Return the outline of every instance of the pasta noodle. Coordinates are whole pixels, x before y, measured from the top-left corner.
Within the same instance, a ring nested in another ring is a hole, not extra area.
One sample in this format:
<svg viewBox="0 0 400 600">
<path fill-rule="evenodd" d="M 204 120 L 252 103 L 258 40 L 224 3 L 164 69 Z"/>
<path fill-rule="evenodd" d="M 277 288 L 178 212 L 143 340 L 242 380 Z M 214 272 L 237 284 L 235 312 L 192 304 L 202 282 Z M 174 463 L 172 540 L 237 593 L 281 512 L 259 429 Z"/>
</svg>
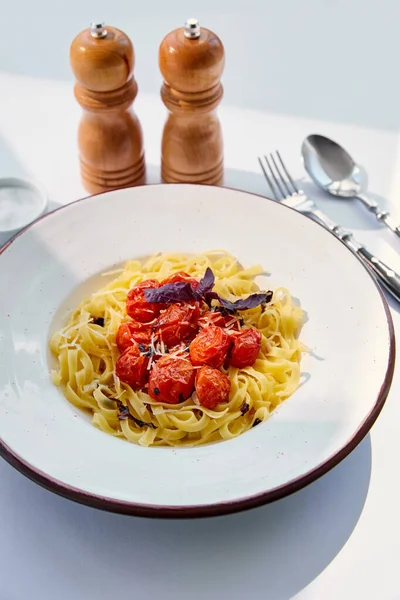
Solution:
<svg viewBox="0 0 400 600">
<path fill-rule="evenodd" d="M 137 260 L 129 261 L 124 268 L 103 275 L 116 275 L 102 290 L 94 293 L 75 310 L 64 328 L 54 333 L 49 341 L 51 350 L 58 360 L 58 369 L 51 372 L 54 384 L 62 387 L 65 396 L 74 406 L 91 414 L 93 425 L 105 432 L 143 446 L 191 446 L 231 439 L 267 419 L 275 408 L 295 391 L 300 382 L 300 357 L 304 348 L 298 338 L 303 316 L 302 308 L 294 305 L 288 289 L 275 288 L 271 303 L 241 312 L 244 325 L 256 327 L 262 334 L 261 349 L 253 366 L 240 369 L 230 366 L 222 370 L 230 379 L 231 389 L 228 403 L 222 403 L 212 410 L 200 405 L 195 393 L 184 402 L 174 405 L 155 401 L 144 391 L 136 391 L 119 380 L 115 373 L 115 364 L 120 353 L 116 344 L 116 333 L 125 316 L 125 304 L 127 293 L 135 284 L 150 279 L 161 281 L 173 273 L 183 271 L 198 279 L 202 278 L 207 267 L 211 267 L 215 277 L 215 291 L 223 298 L 233 301 L 259 291 L 254 279 L 264 270 L 258 265 L 245 270 L 232 255 L 222 251 L 213 251 L 201 255 L 157 254 L 143 263 Z M 128 407 L 131 418 L 121 419 L 117 404 Z"/>
</svg>

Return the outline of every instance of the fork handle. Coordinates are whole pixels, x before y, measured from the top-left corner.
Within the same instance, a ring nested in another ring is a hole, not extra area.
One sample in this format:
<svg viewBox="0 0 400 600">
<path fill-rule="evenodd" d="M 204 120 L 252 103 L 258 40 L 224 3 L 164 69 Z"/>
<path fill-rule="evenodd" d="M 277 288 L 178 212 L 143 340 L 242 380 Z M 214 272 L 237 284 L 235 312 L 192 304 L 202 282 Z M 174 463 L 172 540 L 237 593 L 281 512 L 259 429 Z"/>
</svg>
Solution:
<svg viewBox="0 0 400 600">
<path fill-rule="evenodd" d="M 367 250 L 367 248 L 360 243 L 356 241 L 351 233 L 345 230 L 334 222 L 321 211 L 317 209 L 309 213 L 318 221 L 328 229 L 338 238 L 346 244 L 353 253 L 357 255 L 379 280 L 379 281 L 396 300 L 400 303 L 400 275 Z"/>
<path fill-rule="evenodd" d="M 368 208 L 368 210 L 374 214 L 378 221 L 382 222 L 387 227 L 398 236 L 400 237 L 400 226 L 396 225 L 395 221 L 387 211 L 381 210 L 376 202 L 364 194 L 360 194 L 355 197 L 358 199 Z"/>
</svg>

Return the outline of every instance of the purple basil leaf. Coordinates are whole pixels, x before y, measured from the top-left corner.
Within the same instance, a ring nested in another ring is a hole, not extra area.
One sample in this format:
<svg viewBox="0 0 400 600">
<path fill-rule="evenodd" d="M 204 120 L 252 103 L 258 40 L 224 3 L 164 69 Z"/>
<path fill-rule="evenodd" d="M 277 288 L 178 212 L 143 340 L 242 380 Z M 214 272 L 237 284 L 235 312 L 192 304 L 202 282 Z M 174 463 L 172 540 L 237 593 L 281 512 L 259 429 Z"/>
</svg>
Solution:
<svg viewBox="0 0 400 600">
<path fill-rule="evenodd" d="M 124 420 L 129 419 L 130 415 L 129 408 L 125 405 L 119 400 L 115 398 L 116 405 L 117 403 L 118 415 L 118 419 L 120 420 Z"/>
<path fill-rule="evenodd" d="M 203 295 L 203 299 L 207 304 L 210 308 L 211 307 L 211 303 L 213 299 L 220 301 L 220 297 L 219 296 L 216 292 L 210 291 L 208 292 L 207 292 Z"/>
<path fill-rule="evenodd" d="M 272 298 L 273 292 L 269 291 L 265 293 L 259 293 L 253 294 L 244 299 L 240 299 L 234 302 L 231 302 L 227 300 L 220 298 L 218 299 L 223 307 L 230 311 L 246 310 L 257 307 L 262 304 L 270 302 Z"/>
<path fill-rule="evenodd" d="M 196 300 L 197 297 L 189 282 L 176 282 L 174 283 L 166 284 L 158 288 L 149 288 L 144 290 L 144 294 L 147 301 L 151 303 L 172 303 Z"/>
<path fill-rule="evenodd" d="M 215 277 L 211 269 L 208 267 L 205 272 L 204 276 L 200 281 L 196 291 L 201 296 L 203 296 L 212 291 L 213 285 L 214 287 Z"/>
<path fill-rule="evenodd" d="M 130 413 L 129 408 L 122 403 L 122 402 L 117 399 L 114 399 L 117 405 L 118 413 L 118 420 L 124 420 L 131 419 L 140 427 L 147 426 L 154 429 L 158 428 L 154 424 L 150 422 L 146 422 L 136 418 Z"/>
<path fill-rule="evenodd" d="M 249 411 L 250 407 L 248 403 L 246 402 L 244 402 L 240 408 L 240 410 L 243 417 L 248 411 Z"/>
</svg>

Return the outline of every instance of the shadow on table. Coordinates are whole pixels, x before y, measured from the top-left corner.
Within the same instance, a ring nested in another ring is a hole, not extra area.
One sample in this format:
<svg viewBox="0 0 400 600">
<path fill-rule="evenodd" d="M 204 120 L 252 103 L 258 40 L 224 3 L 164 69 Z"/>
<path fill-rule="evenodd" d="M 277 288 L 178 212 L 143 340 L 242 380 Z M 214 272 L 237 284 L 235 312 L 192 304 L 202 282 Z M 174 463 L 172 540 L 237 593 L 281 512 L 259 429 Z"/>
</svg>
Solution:
<svg viewBox="0 0 400 600">
<path fill-rule="evenodd" d="M 212 600 L 226 597 L 227 591 L 236 590 L 236 597 L 265 598 L 288 600 L 310 583 L 324 570 L 340 551 L 356 527 L 368 493 L 371 471 L 371 442 L 369 434 L 353 453 L 328 474 L 299 492 L 280 501 L 245 513 L 211 519 L 180 521 L 147 520 L 105 513 L 64 500 L 36 486 L 1 462 L 2 494 L 8 493 L 10 507 L 2 506 L 1 528 L 5 539 L 12 538 L 20 559 L 29 561 L 24 549 L 35 541 L 35 570 L 44 570 L 51 564 L 52 578 L 69 587 L 70 597 L 82 598 L 82 590 L 91 589 L 93 599 L 99 592 L 102 598 L 112 593 L 118 579 L 120 591 L 131 589 L 129 581 L 150 599 L 160 592 L 160 579 L 169 594 L 177 598 L 194 597 L 191 593 L 201 589 L 204 596 Z M 17 530 L 13 524 L 12 514 L 19 515 Z M 74 579 L 73 573 L 79 573 L 79 578 Z M 52 538 L 60 543 L 49 543 Z"/>
<path fill-rule="evenodd" d="M 320 209 L 324 211 L 331 219 L 335 221 L 343 227 L 352 231 L 363 230 L 373 231 L 378 230 L 384 232 L 385 228 L 371 213 L 356 200 L 335 198 L 317 188 L 315 184 L 304 177 L 296 180 L 297 186 L 316 201 Z M 255 193 L 266 197 L 273 198 L 273 194 L 264 177 L 261 173 L 253 172 L 248 172 L 227 168 L 225 171 L 225 186 Z M 389 200 L 372 193 L 368 195 L 377 202 L 382 209 L 393 210 L 389 205 Z"/>
<path fill-rule="evenodd" d="M 392 310 L 398 313 L 400 313 L 400 303 L 395 299 L 389 293 L 385 292 L 385 297 L 387 301 L 388 304 Z"/>
</svg>

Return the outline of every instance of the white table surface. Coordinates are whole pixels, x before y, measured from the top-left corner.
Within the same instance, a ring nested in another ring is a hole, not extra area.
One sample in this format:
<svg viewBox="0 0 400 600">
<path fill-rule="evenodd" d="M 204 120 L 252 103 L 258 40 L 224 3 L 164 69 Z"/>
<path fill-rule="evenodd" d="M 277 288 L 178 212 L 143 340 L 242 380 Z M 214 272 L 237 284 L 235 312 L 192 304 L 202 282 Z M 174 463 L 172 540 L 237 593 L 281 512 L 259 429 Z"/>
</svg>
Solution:
<svg viewBox="0 0 400 600">
<path fill-rule="evenodd" d="M 399 562 L 400 558 L 400 405 L 398 398 L 400 375 L 396 368 L 392 390 L 381 415 L 370 434 L 348 458 L 321 479 L 291 497 L 249 512 L 215 519 L 184 521 L 147 520 L 105 513 L 75 504 L 45 491 L 0 460 L 0 600 L 50 599 L 65 600 L 102 600 L 110 598 L 238 599 L 327 600 L 362 598 L 366 600 L 398 600 L 400 596 Z M 214 2 L 204 1 L 198 17 L 221 35 L 227 49 L 226 94 L 220 113 L 225 139 L 226 185 L 267 195 L 268 189 L 258 170 L 256 155 L 279 147 L 294 174 L 316 196 L 324 210 L 343 225 L 353 229 L 359 239 L 400 272 L 400 240 L 380 226 L 360 205 L 331 200 L 316 192 L 304 176 L 298 155 L 303 136 L 315 131 L 339 139 L 369 171 L 371 192 L 400 219 L 400 89 L 397 62 L 400 7 L 396 0 L 362 2 L 358 0 L 265 2 Z M 135 7 L 135 3 L 120 2 L 117 9 L 100 0 L 72 0 L 63 6 L 44 0 L 8 3 L 0 48 L 0 176 L 31 176 L 47 187 L 51 208 L 86 195 L 80 183 L 75 136 L 80 110 L 74 101 L 68 63 L 68 47 L 72 37 L 98 15 L 131 34 L 138 56 L 136 72 L 141 91 L 134 105 L 143 125 L 150 183 L 159 180 L 159 147 L 165 113 L 158 95 L 157 47 L 162 36 L 188 16 L 184 0 L 168 3 L 151 1 Z M 391 302 L 396 331 L 400 332 L 399 306 Z M 346 68 L 349 59 L 358 71 Z M 352 27 L 362 15 L 362 26 Z"/>
</svg>

